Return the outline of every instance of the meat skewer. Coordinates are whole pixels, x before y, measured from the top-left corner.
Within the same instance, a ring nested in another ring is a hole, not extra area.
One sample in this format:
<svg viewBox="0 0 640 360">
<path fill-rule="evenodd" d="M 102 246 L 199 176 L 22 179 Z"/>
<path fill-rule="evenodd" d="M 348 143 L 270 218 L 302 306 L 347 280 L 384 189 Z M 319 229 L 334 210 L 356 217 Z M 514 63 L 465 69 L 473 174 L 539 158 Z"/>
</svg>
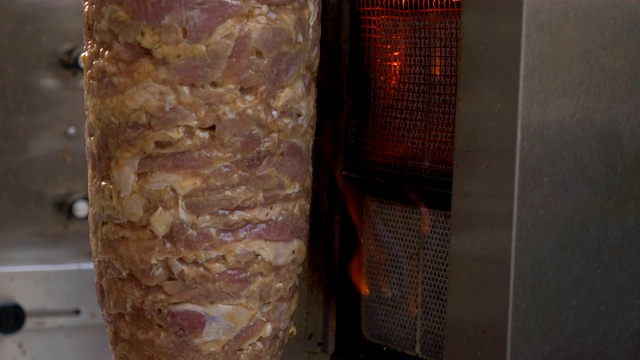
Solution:
<svg viewBox="0 0 640 360">
<path fill-rule="evenodd" d="M 319 0 L 83 0 L 85 28 L 85 90 L 87 157 L 89 165 L 90 227 L 98 296 L 115 359 L 279 359 L 286 341 L 296 331 L 290 320 L 297 302 L 297 279 L 306 250 L 311 182 L 311 153 L 315 121 L 315 80 L 319 58 Z"/>
</svg>

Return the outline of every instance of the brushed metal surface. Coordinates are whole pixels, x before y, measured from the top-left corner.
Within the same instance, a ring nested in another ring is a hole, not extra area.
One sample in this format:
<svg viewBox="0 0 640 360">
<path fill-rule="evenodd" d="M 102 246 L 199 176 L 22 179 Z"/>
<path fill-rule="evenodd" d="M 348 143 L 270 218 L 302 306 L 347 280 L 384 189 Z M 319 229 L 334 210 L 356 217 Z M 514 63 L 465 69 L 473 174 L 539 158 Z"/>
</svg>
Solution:
<svg viewBox="0 0 640 360">
<path fill-rule="evenodd" d="M 87 222 L 69 220 L 62 211 L 56 209 L 56 203 L 87 194 L 84 130 L 84 115 L 81 71 L 62 67 L 58 58 L 68 49 L 82 45 L 82 5 L 76 0 L 5 0 L 0 3 L 0 175 L 0 265 L 90 260 Z"/>
<path fill-rule="evenodd" d="M 556 0 L 540 1 L 526 0 L 524 8 L 524 21 L 520 115 L 520 137 L 518 189 L 510 355 L 510 359 L 637 359 L 640 355 L 640 69 L 640 2 L 614 0 Z"/>
<path fill-rule="evenodd" d="M 52 265 L 0 266 L 0 302 L 9 301 L 14 301 L 20 304 L 28 314 L 23 331 L 42 329 L 52 329 L 93 325 L 104 327 L 97 301 L 95 291 L 93 291 L 95 274 L 91 262 L 85 263 L 76 263 Z M 106 344 L 106 333 L 103 338 Z M 71 312 L 78 311 L 77 315 Z"/>
<path fill-rule="evenodd" d="M 111 359 L 106 333 L 97 302 L 93 284 L 95 276 L 91 262 L 47 265 L 0 266 L 0 302 L 9 301 L 16 301 L 27 311 L 25 326 L 18 333 L 7 336 L 0 336 L 0 358 L 4 360 L 48 359 L 53 360 L 84 360 L 88 359 L 103 360 Z M 79 314 L 54 314 L 61 310 L 78 310 Z"/>
<path fill-rule="evenodd" d="M 636 359 L 640 351 L 640 246 L 639 237 L 640 203 L 640 71 L 636 61 L 640 58 L 640 4 L 626 1 L 466 0 L 462 12 L 463 33 L 461 51 L 458 115 L 452 210 L 452 233 L 445 356 L 450 359 Z"/>
<path fill-rule="evenodd" d="M 82 77 L 80 69 L 61 66 L 59 59 L 66 51 L 82 46 L 82 5 L 76 0 L 2 0 L 0 4 L 0 301 L 16 301 L 28 311 L 24 329 L 13 335 L 0 337 L 0 358 L 4 360 L 49 359 L 82 360 L 89 359 L 106 360 L 111 358 L 104 326 L 97 306 L 86 221 L 69 219 L 62 204 L 87 194 Z"/>
<path fill-rule="evenodd" d="M 23 332 L 19 335 L 8 337 L 0 340 L 0 345 L 3 360 L 112 360 L 105 337 L 103 326 L 83 326 L 85 327 L 62 328 L 55 331 L 43 330 L 32 330 Z"/>
<path fill-rule="evenodd" d="M 449 257 L 448 303 L 445 336 L 445 359 L 505 359 L 507 350 L 510 270 L 513 233 L 513 216 L 515 191 L 517 130 L 522 16 L 522 1 L 492 0 L 465 0 L 462 6 L 462 30 L 458 84 L 458 99 L 452 197 L 451 239 Z"/>
</svg>

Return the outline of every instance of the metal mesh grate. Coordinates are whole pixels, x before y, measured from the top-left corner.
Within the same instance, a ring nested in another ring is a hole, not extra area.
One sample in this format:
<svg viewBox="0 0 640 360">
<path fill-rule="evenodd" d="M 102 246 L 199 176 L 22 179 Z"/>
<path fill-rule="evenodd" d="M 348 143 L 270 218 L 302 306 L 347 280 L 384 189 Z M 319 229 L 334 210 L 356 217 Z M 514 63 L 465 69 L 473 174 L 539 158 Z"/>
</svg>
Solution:
<svg viewBox="0 0 640 360">
<path fill-rule="evenodd" d="M 424 257 L 423 261 L 420 330 L 421 355 L 434 359 L 443 359 L 447 295 L 448 258 L 450 238 L 450 213 L 430 211 L 430 230 L 425 240 Z"/>
<path fill-rule="evenodd" d="M 444 338 L 444 327 L 446 312 L 446 288 L 448 260 L 450 213 L 439 211 L 368 197 L 365 202 L 364 225 L 364 268 L 370 291 L 369 295 L 362 298 L 361 315 L 361 323 L 363 334 L 368 340 L 414 355 L 438 360 L 443 358 Z"/>
<path fill-rule="evenodd" d="M 453 153 L 460 12 L 459 1 L 449 0 L 356 0 L 351 42 L 351 110 L 348 124 L 345 166 L 346 170 L 364 175 L 368 172 L 409 175 L 418 179 L 423 178 L 450 180 L 453 166 Z"/>
<path fill-rule="evenodd" d="M 415 354 L 417 327 L 416 319 L 420 280 L 418 270 L 419 255 L 423 236 L 418 229 L 416 222 L 419 218 L 419 210 L 406 206 L 401 206 L 367 197 L 365 202 L 364 229 L 363 233 L 365 274 L 370 288 L 369 296 L 363 297 L 361 322 L 364 336 L 370 340 L 407 352 Z"/>
</svg>

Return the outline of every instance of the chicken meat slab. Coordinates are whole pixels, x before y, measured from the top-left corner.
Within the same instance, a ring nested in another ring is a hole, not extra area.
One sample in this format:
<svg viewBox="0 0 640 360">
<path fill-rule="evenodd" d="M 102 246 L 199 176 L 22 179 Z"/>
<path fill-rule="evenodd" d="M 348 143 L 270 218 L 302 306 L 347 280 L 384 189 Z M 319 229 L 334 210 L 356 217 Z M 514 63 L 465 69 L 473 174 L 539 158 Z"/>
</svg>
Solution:
<svg viewBox="0 0 640 360">
<path fill-rule="evenodd" d="M 279 359 L 286 341 L 295 331 L 291 319 L 297 300 L 297 281 L 306 250 L 311 184 L 311 154 L 315 122 L 315 81 L 319 58 L 319 0 L 83 0 L 85 31 L 85 85 L 87 156 L 89 165 L 90 227 L 98 296 L 115 359 Z"/>
</svg>

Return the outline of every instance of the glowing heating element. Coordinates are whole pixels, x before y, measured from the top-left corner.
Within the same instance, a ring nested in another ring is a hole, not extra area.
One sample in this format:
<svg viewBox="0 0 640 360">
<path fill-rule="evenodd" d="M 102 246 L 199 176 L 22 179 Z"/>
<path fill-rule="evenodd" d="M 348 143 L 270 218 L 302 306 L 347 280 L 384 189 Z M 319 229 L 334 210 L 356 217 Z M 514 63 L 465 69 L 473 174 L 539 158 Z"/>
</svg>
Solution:
<svg viewBox="0 0 640 360">
<path fill-rule="evenodd" d="M 450 191 L 452 175 L 457 81 L 458 49 L 460 34 L 460 0 L 355 0 L 350 39 L 350 110 L 347 128 L 344 169 L 347 174 L 373 182 L 384 180 L 400 184 L 398 189 L 409 186 Z M 359 245 L 350 264 L 349 271 L 353 285 L 361 294 L 361 327 L 364 338 L 375 343 L 427 359 L 439 360 L 444 358 L 444 331 L 446 316 L 450 212 L 430 209 L 421 202 L 419 196 L 409 196 L 409 204 L 369 196 L 362 202 L 351 192 L 344 192 L 350 215 L 358 232 Z"/>
<path fill-rule="evenodd" d="M 451 0 L 432 1 L 404 0 L 356 0 L 352 39 L 351 68 L 353 73 L 351 111 L 348 126 L 345 168 L 348 172 L 366 176 L 371 173 L 402 174 L 418 179 L 431 179 L 450 180 L 453 167 L 453 153 L 460 16 L 460 2 Z"/>
</svg>

